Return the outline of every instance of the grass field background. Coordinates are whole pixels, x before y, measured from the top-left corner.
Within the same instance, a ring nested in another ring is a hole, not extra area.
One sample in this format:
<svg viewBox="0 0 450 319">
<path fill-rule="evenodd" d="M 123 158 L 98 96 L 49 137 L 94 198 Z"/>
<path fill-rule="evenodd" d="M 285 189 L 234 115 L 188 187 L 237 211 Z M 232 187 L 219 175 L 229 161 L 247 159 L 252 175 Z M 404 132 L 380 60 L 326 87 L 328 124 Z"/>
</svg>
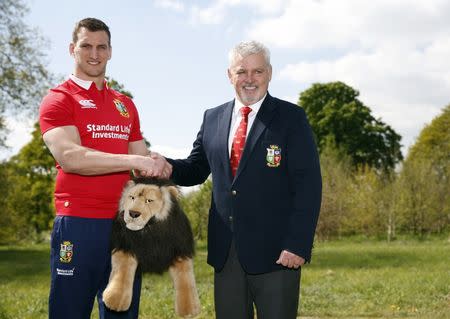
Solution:
<svg viewBox="0 0 450 319">
<path fill-rule="evenodd" d="M 408 240 L 399 240 L 391 243 L 361 240 L 348 240 L 317 243 L 311 264 L 304 267 L 302 271 L 301 292 L 301 305 L 298 317 L 322 318 L 450 318 L 450 241 L 445 238 L 424 241 Z M 27 246 L 0 246 L 0 319 L 34 319 L 47 318 L 47 303 L 49 284 L 49 251 L 48 244 Z M 173 289 L 168 274 L 162 276 L 145 275 L 143 280 L 140 313 L 141 319 L 169 319 L 176 318 L 173 305 Z M 206 249 L 204 244 L 198 243 L 195 264 L 196 278 L 202 306 L 202 312 L 198 319 L 214 319 L 212 270 L 206 263 Z M 98 318 L 95 306 L 92 318 Z"/>
</svg>

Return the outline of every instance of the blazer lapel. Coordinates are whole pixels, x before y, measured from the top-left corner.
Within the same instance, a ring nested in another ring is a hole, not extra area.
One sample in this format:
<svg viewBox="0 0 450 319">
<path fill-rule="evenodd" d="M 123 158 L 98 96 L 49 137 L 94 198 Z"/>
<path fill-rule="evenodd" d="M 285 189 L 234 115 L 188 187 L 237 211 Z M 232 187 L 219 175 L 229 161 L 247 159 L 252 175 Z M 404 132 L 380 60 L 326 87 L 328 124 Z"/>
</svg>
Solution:
<svg viewBox="0 0 450 319">
<path fill-rule="evenodd" d="M 258 140 L 262 133 L 266 128 L 275 114 L 276 105 L 271 97 L 268 93 L 258 112 L 254 121 L 251 129 L 247 137 L 244 149 L 234 181 L 236 180 L 241 172 L 245 167 L 250 156 Z"/>
<path fill-rule="evenodd" d="M 227 176 L 231 177 L 231 170 L 229 156 L 228 143 L 228 139 L 230 127 L 233 108 L 234 100 L 232 100 L 224 107 L 221 113 L 218 118 L 218 131 L 217 133 L 218 141 L 219 156 L 224 166 L 226 175 Z"/>
</svg>

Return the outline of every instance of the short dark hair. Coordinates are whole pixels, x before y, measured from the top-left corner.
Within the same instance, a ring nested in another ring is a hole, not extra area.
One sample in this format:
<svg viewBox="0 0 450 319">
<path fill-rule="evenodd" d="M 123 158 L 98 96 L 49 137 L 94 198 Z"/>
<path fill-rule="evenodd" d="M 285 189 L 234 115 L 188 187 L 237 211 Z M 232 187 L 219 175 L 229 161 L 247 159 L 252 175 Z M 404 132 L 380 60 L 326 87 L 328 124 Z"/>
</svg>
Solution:
<svg viewBox="0 0 450 319">
<path fill-rule="evenodd" d="M 83 27 L 92 32 L 99 31 L 104 31 L 107 33 L 108 37 L 108 43 L 110 47 L 111 45 L 111 34 L 109 30 L 109 27 L 102 21 L 98 19 L 94 18 L 85 18 L 77 22 L 73 31 L 72 38 L 73 43 L 76 43 L 78 39 L 78 34 L 79 30 Z"/>
</svg>

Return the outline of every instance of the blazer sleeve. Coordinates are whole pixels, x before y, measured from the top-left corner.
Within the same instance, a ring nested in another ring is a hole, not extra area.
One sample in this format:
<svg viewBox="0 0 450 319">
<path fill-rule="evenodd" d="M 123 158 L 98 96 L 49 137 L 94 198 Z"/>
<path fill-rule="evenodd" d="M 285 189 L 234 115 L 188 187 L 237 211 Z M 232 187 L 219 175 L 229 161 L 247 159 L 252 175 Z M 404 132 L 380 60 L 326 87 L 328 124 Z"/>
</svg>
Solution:
<svg viewBox="0 0 450 319">
<path fill-rule="evenodd" d="M 166 158 L 167 160 L 173 167 L 171 178 L 174 183 L 181 186 L 191 186 L 203 183 L 206 180 L 210 173 L 210 168 L 204 148 L 203 141 L 206 112 L 204 114 L 203 122 L 195 140 L 190 155 L 185 159 L 174 159 Z"/>
<path fill-rule="evenodd" d="M 284 243 L 284 248 L 306 259 L 307 262 L 310 262 L 315 232 L 317 224 L 321 204 L 322 186 L 319 158 L 311 129 L 303 109 L 299 108 L 296 117 L 296 122 L 291 127 L 288 137 L 288 143 L 286 148 L 288 152 L 287 157 L 288 172 L 293 206 Z"/>
</svg>

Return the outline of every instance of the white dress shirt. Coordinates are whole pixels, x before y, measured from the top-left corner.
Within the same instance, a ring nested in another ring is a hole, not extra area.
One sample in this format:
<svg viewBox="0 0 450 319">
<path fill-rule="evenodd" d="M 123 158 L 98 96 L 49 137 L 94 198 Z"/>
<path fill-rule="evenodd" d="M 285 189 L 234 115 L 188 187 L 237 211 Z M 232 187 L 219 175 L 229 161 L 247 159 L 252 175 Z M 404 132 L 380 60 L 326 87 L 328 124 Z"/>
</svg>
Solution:
<svg viewBox="0 0 450 319">
<path fill-rule="evenodd" d="M 235 98 L 234 108 L 233 108 L 231 121 L 229 134 L 228 141 L 228 146 L 229 156 L 231 156 L 231 152 L 232 144 L 236 130 L 237 130 L 239 125 L 242 118 L 240 111 L 239 111 L 241 107 L 246 106 L 241 103 L 239 99 Z M 246 136 L 248 137 L 248 133 L 249 133 L 256 117 L 256 115 L 260 108 L 267 94 L 267 92 L 262 99 L 252 105 L 246 105 L 253 110 L 248 114 L 248 119 L 247 132 Z"/>
</svg>

